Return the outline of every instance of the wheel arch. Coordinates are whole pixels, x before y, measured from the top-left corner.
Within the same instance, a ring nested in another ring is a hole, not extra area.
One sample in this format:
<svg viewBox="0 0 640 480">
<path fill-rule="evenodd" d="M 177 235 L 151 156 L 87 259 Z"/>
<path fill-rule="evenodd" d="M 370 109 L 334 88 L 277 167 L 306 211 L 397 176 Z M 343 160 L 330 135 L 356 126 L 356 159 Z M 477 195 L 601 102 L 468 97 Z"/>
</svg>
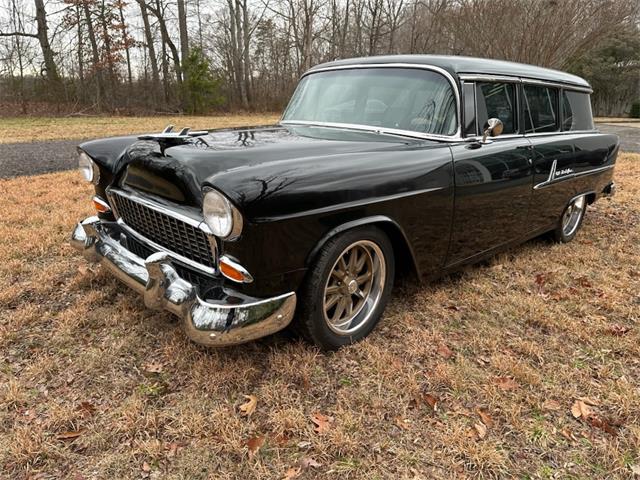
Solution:
<svg viewBox="0 0 640 480">
<path fill-rule="evenodd" d="M 322 237 L 316 244 L 309 254 L 306 261 L 306 266 L 309 266 L 314 261 L 322 247 L 332 238 L 348 230 L 365 226 L 375 226 L 384 232 L 392 243 L 395 260 L 397 278 L 413 275 L 419 280 L 421 278 L 419 266 L 410 242 L 401 226 L 395 221 L 389 217 L 382 215 L 361 218 L 343 223 L 333 228 Z"/>
</svg>

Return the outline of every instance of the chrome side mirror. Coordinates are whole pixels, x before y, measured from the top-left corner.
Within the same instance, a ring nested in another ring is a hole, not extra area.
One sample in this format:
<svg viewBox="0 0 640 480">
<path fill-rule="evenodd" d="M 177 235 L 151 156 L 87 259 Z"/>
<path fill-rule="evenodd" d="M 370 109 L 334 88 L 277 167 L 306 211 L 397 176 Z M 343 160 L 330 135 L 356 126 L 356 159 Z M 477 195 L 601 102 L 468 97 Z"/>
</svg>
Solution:
<svg viewBox="0 0 640 480">
<path fill-rule="evenodd" d="M 490 118 L 485 125 L 484 128 L 482 140 L 482 144 L 487 143 L 487 138 L 488 136 L 492 137 L 496 137 L 502 134 L 504 126 L 502 121 L 497 118 Z"/>
</svg>

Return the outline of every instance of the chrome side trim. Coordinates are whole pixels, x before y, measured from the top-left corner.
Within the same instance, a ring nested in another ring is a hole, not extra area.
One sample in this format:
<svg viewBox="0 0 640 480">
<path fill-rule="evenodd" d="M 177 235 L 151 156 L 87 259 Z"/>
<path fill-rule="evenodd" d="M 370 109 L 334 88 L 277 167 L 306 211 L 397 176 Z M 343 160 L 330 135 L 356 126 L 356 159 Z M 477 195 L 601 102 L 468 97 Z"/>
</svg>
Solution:
<svg viewBox="0 0 640 480">
<path fill-rule="evenodd" d="M 406 136 L 414 136 L 419 135 L 415 138 L 421 138 L 439 140 L 458 141 L 462 138 L 461 134 L 462 130 L 461 121 L 462 116 L 461 107 L 461 96 L 458 83 L 452 75 L 443 68 L 431 65 L 426 65 L 406 63 L 372 63 L 370 64 L 358 64 L 334 66 L 314 69 L 310 69 L 301 76 L 301 79 L 311 74 L 328 71 L 353 69 L 374 68 L 406 68 L 427 70 L 439 73 L 445 77 L 449 82 L 453 90 L 456 101 L 456 113 L 457 119 L 456 132 L 452 135 L 443 136 L 439 135 L 423 134 L 418 132 L 399 130 L 395 130 L 400 134 Z M 378 131 L 381 129 L 364 125 L 360 125 L 362 130 Z M 279 123 L 286 124 L 282 121 L 287 110 L 286 108 Z M 330 126 L 336 126 L 341 124 L 335 124 Z"/>
<path fill-rule="evenodd" d="M 252 219 L 254 223 L 260 223 L 277 221 L 313 215 L 317 215 L 333 211 L 359 207 L 362 206 L 405 198 L 422 194 L 443 190 L 446 187 L 434 187 L 377 197 L 372 199 L 357 200 L 315 209 L 274 217 L 260 217 Z"/>
<path fill-rule="evenodd" d="M 557 165 L 557 160 L 554 160 L 548 177 L 545 181 L 535 185 L 534 190 L 542 189 L 551 185 L 562 182 L 562 181 L 579 177 L 599 173 L 608 170 L 613 169 L 616 165 L 609 165 L 588 170 L 569 174 L 558 177 L 556 177 Z"/>
<path fill-rule="evenodd" d="M 199 271 L 209 275 L 217 274 L 216 270 L 212 268 L 194 261 L 162 246 L 144 236 L 126 224 L 121 218 L 117 218 L 118 225 L 129 234 L 142 243 L 147 245 L 154 250 L 165 253 L 177 261 Z"/>
<path fill-rule="evenodd" d="M 107 191 L 107 195 L 111 201 L 113 195 L 120 195 L 132 201 L 140 204 L 146 207 L 181 221 L 201 230 L 208 235 L 212 235 L 211 230 L 205 222 L 203 217 L 193 217 L 182 213 L 167 206 L 153 200 L 145 196 L 121 189 L 109 188 Z M 117 203 L 117 201 L 113 201 L 110 203 Z"/>
<path fill-rule="evenodd" d="M 295 292 L 289 292 L 272 298 L 260 299 L 238 296 L 239 303 L 234 303 L 227 297 L 211 300 L 204 300 L 198 294 L 196 287 L 179 276 L 165 253 L 155 253 L 144 259 L 133 254 L 109 235 L 98 218 L 94 216 L 86 219 L 75 227 L 71 239 L 71 245 L 78 250 L 90 261 L 98 263 L 113 273 L 115 277 L 143 296 L 145 305 L 149 308 L 169 311 L 180 318 L 187 336 L 195 342 L 207 346 L 217 347 L 241 344 L 276 332 L 287 326 L 293 318 L 297 301 Z"/>
</svg>

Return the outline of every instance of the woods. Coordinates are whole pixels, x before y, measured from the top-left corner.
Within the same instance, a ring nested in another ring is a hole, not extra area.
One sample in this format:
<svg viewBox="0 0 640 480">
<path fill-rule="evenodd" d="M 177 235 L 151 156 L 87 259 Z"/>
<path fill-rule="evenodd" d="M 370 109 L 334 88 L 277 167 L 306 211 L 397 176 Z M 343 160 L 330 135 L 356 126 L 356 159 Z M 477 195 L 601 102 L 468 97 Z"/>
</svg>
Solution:
<svg viewBox="0 0 640 480">
<path fill-rule="evenodd" d="M 0 0 L 0 102 L 12 113 L 55 112 L 93 112 L 150 113 L 173 112 L 203 113 L 214 110 L 278 110 L 285 104 L 300 75 L 314 64 L 339 58 L 400 53 L 432 53 L 466 55 L 505 59 L 572 71 L 587 78 L 594 87 L 595 114 L 620 115 L 630 112 L 632 104 L 640 98 L 640 27 L 637 2 L 630 0 L 211 0 L 47 0 Z"/>
</svg>

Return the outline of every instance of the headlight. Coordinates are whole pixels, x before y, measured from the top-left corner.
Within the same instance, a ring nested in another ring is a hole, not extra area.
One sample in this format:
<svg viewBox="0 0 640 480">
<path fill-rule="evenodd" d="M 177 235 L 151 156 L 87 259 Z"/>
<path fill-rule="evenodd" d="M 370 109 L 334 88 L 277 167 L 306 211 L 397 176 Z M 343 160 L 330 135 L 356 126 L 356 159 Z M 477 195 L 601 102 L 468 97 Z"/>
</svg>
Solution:
<svg viewBox="0 0 640 480">
<path fill-rule="evenodd" d="M 99 177 L 99 170 L 97 166 L 89 156 L 86 152 L 79 150 L 78 163 L 80 171 L 84 179 L 89 182 L 98 183 Z"/>
<path fill-rule="evenodd" d="M 215 190 L 210 190 L 205 193 L 203 204 L 203 213 L 205 222 L 209 227 L 214 235 L 226 239 L 232 239 L 236 238 L 240 235 L 242 228 L 242 218 L 239 212 L 229 201 L 224 195 Z"/>
</svg>

